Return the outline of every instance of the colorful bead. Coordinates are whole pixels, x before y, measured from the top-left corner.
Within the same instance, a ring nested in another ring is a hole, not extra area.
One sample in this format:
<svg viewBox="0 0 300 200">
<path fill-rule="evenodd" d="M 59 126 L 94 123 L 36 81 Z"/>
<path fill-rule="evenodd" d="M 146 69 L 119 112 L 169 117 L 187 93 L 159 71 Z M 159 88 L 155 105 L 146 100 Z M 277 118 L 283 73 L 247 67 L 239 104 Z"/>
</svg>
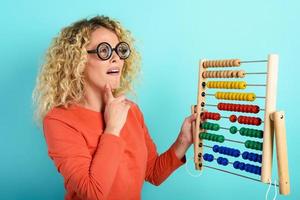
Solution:
<svg viewBox="0 0 300 200">
<path fill-rule="evenodd" d="M 229 130 L 230 132 L 230 133 L 234 134 L 237 133 L 238 130 L 237 127 L 233 126 L 231 126 Z"/>
<path fill-rule="evenodd" d="M 219 110 L 223 110 L 239 112 L 256 113 L 258 113 L 260 110 L 259 106 L 255 105 L 249 105 L 239 104 L 223 103 L 219 103 L 217 106 Z"/>
<path fill-rule="evenodd" d="M 211 154 L 207 154 L 207 153 L 203 155 L 203 159 L 206 161 L 211 162 L 214 160 L 214 156 Z"/>
<path fill-rule="evenodd" d="M 229 118 L 230 121 L 234 123 L 235 122 L 237 121 L 237 116 L 235 115 L 231 115 Z"/>
</svg>

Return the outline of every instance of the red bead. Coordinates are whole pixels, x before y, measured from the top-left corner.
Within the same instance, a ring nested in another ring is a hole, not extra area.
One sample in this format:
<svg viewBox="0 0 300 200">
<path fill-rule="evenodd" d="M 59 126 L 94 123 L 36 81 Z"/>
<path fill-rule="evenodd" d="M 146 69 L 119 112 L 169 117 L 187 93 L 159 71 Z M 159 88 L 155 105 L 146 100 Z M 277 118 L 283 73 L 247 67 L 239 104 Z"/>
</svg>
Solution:
<svg viewBox="0 0 300 200">
<path fill-rule="evenodd" d="M 239 104 L 236 105 L 236 110 L 234 111 L 240 111 L 241 107 L 241 105 Z"/>
<path fill-rule="evenodd" d="M 260 118 L 256 118 L 255 121 L 255 125 L 259 126 L 261 123 L 261 119 Z"/>
<path fill-rule="evenodd" d="M 259 110 L 259 106 L 254 106 L 253 112 L 256 113 L 258 113 L 260 109 Z"/>
<path fill-rule="evenodd" d="M 247 106 L 246 108 L 246 112 L 251 112 L 251 108 L 253 108 L 251 106 Z"/>
<path fill-rule="evenodd" d="M 235 122 L 237 121 L 237 116 L 235 115 L 231 115 L 229 119 L 230 121 L 234 123 Z"/>
<path fill-rule="evenodd" d="M 238 117 L 238 122 L 241 123 L 243 122 L 243 117 L 241 116 Z"/>
</svg>

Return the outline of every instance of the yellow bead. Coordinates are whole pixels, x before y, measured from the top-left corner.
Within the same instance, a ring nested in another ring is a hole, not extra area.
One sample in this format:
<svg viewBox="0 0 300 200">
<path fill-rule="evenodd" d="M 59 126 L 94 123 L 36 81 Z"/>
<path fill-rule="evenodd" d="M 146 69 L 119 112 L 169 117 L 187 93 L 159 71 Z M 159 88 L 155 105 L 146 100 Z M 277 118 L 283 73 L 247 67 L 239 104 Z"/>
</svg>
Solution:
<svg viewBox="0 0 300 200">
<path fill-rule="evenodd" d="M 231 93 L 230 96 L 230 100 L 235 100 L 237 95 L 236 93 Z"/>
<path fill-rule="evenodd" d="M 256 99 L 256 95 L 254 93 L 250 93 L 248 96 L 247 100 L 250 101 L 254 101 Z"/>
<path fill-rule="evenodd" d="M 239 89 L 245 89 L 246 87 L 246 82 L 242 81 L 243 82 L 239 82 Z"/>
</svg>

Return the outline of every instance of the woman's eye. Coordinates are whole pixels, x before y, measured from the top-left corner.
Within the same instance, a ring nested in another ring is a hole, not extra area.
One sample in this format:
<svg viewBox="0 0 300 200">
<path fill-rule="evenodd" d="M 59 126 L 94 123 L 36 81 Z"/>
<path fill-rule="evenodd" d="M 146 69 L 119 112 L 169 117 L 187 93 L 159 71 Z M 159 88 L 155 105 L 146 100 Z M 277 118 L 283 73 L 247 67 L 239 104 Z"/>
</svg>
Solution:
<svg viewBox="0 0 300 200">
<path fill-rule="evenodd" d="M 103 53 L 107 53 L 109 51 L 105 48 L 103 48 L 99 50 L 101 51 L 99 52 Z"/>
</svg>

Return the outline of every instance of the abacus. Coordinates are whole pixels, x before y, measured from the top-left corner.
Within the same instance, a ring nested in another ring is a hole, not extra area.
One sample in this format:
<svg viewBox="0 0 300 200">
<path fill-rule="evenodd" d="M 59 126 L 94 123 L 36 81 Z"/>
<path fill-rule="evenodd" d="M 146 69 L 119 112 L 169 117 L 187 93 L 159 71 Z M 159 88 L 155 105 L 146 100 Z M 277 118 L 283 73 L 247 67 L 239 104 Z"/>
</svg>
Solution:
<svg viewBox="0 0 300 200">
<path fill-rule="evenodd" d="M 194 161 L 196 170 L 203 170 L 203 168 L 209 168 L 265 183 L 270 183 L 272 174 L 273 142 L 275 134 L 279 182 L 279 188 L 280 194 L 287 195 L 290 193 L 286 139 L 285 118 L 284 112 L 280 111 L 276 111 L 276 98 L 278 67 L 278 62 L 279 58 L 277 54 L 270 54 L 267 60 L 242 61 L 239 59 L 217 60 L 201 60 L 199 64 L 198 89 L 197 105 L 191 105 L 192 113 L 197 113 L 197 117 L 196 121 L 193 125 L 194 147 Z M 233 68 L 242 66 L 250 67 L 253 63 L 266 65 L 263 72 L 247 72 L 244 70 L 208 70 L 211 68 L 222 68 L 229 67 Z M 266 76 L 266 84 L 251 84 L 240 80 L 248 76 L 256 76 L 254 75 Z M 257 87 L 265 87 L 265 96 L 257 96 L 251 89 Z M 234 148 L 228 147 L 227 143 L 230 144 L 235 143 L 242 146 L 245 151 Z M 225 126 L 221 126 L 215 121 L 228 120 Z M 216 98 L 217 105 L 207 103 L 212 98 Z M 257 105 L 258 98 L 264 101 L 264 105 Z M 214 162 L 222 167 L 215 167 L 207 165 Z M 233 172 L 233 170 L 247 174 L 253 174 L 249 176 Z M 250 88 L 252 92 L 238 92 L 247 89 Z M 230 170 L 221 169 L 223 166 L 230 167 Z M 213 146 L 205 144 L 204 141 L 214 144 Z M 203 153 L 204 148 L 212 153 Z M 209 112 L 213 109 L 219 110 L 216 112 Z M 221 116 L 220 112 L 225 112 L 225 116 Z M 261 176 L 259 178 L 254 178 L 250 176 Z M 229 78 L 232 81 L 222 81 Z M 257 117 L 262 114 L 264 117 Z"/>
</svg>

